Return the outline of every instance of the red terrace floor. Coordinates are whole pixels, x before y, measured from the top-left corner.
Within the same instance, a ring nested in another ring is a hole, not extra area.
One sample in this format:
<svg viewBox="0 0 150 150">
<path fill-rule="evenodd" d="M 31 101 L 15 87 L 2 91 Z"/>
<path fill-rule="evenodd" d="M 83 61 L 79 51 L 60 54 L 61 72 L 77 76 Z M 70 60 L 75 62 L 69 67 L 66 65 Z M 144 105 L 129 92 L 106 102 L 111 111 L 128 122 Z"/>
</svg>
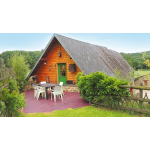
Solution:
<svg viewBox="0 0 150 150">
<path fill-rule="evenodd" d="M 69 108 L 77 108 L 82 107 L 89 106 L 89 103 L 88 103 L 81 98 L 79 93 L 75 92 L 64 92 L 63 101 L 57 97 L 56 102 L 54 102 L 54 96 L 52 100 L 51 101 L 50 92 L 48 96 L 49 96 L 48 100 L 45 100 L 45 98 L 40 97 L 39 100 L 37 100 L 33 97 L 34 93 L 34 90 L 28 90 L 25 95 L 26 101 L 26 106 L 23 110 L 24 113 L 32 113 L 47 112 L 51 112 L 55 110 L 63 110 Z"/>
</svg>

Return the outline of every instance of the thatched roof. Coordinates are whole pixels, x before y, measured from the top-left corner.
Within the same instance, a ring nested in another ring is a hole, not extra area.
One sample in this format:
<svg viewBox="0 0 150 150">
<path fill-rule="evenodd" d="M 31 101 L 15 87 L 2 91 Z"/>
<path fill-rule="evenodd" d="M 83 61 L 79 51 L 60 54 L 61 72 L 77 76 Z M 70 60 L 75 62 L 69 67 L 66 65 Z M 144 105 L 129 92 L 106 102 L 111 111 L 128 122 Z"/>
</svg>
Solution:
<svg viewBox="0 0 150 150">
<path fill-rule="evenodd" d="M 98 71 L 104 72 L 108 75 L 112 76 L 113 78 L 115 75 L 115 71 L 113 70 L 117 68 L 120 72 L 121 70 L 121 76 L 122 76 L 126 77 L 129 72 L 130 72 L 132 68 L 121 55 L 121 54 L 112 50 L 110 50 L 105 47 L 99 46 L 76 40 L 63 36 L 56 34 L 55 33 L 46 47 L 43 53 L 33 68 L 29 75 L 29 76 L 34 75 L 35 75 L 42 63 L 42 59 L 47 57 L 50 52 L 56 41 L 60 42 L 60 43 L 72 58 L 74 61 L 85 75 L 90 73 L 88 72 L 92 72 L 91 73 Z"/>
</svg>

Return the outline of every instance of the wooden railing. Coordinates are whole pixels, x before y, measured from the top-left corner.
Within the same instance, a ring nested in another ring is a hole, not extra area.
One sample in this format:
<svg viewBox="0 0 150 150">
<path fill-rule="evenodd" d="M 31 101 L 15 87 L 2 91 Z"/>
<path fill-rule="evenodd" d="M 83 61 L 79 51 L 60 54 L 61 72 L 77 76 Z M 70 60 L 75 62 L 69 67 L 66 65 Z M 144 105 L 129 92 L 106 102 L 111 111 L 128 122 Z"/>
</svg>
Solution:
<svg viewBox="0 0 150 150">
<path fill-rule="evenodd" d="M 129 97 L 121 97 L 121 102 L 116 102 L 118 103 L 114 102 L 113 104 L 109 105 L 99 102 L 95 102 L 91 100 L 91 102 L 97 105 L 105 107 L 110 109 L 123 110 L 128 111 L 130 113 L 134 112 L 135 114 L 135 112 L 139 114 L 139 115 L 143 114 L 150 115 L 150 99 L 148 99 L 148 96 L 146 92 L 144 96 L 143 95 L 143 90 L 150 90 L 150 87 L 146 87 L 142 86 L 142 83 L 141 86 L 134 86 L 122 85 L 121 88 L 123 88 L 134 89 L 139 90 L 139 94 L 137 95 L 133 93 L 135 92 L 131 92 L 131 96 Z"/>
<path fill-rule="evenodd" d="M 139 94 L 136 96 L 132 91 L 131 96 L 132 97 L 127 98 L 126 102 L 127 104 L 130 103 L 130 105 L 125 106 L 127 107 L 122 106 L 124 110 L 125 109 L 130 110 L 135 112 L 147 114 L 150 114 L 150 99 L 148 99 L 148 95 L 146 92 L 144 96 L 143 94 L 144 90 L 150 90 L 150 87 L 148 87 L 142 86 L 142 84 L 141 82 L 141 86 L 132 86 L 124 85 L 120 87 L 123 88 L 127 88 L 139 90 Z M 124 97 L 123 99 L 125 99 Z"/>
</svg>

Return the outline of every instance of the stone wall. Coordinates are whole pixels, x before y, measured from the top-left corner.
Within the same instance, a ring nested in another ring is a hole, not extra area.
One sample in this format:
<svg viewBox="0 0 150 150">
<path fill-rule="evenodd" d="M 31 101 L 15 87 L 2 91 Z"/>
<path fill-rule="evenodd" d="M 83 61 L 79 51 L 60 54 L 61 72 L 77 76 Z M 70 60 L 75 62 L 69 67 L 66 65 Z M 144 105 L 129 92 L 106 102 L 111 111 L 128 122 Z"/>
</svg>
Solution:
<svg viewBox="0 0 150 150">
<path fill-rule="evenodd" d="M 140 77 L 136 79 L 135 78 L 134 85 L 136 86 L 140 86 L 140 82 L 141 83 L 143 84 L 144 87 L 144 85 L 143 81 L 144 83 L 144 80 L 148 80 L 147 84 L 148 83 L 147 87 L 148 86 L 150 86 L 150 75 L 147 75 Z"/>
<path fill-rule="evenodd" d="M 141 86 L 141 82 L 142 84 L 142 86 L 149 87 L 150 87 L 150 75 L 146 75 L 136 78 L 134 82 L 130 84 L 136 86 Z M 133 93 L 134 97 L 138 97 L 139 98 L 140 93 L 138 89 L 133 89 Z M 145 96 L 146 93 L 149 99 L 150 97 L 150 90 L 143 90 L 143 99 Z M 144 80 L 147 80 L 147 85 L 144 85 Z"/>
<path fill-rule="evenodd" d="M 69 85 L 67 86 L 63 86 L 63 91 L 72 92 L 79 92 L 78 87 L 75 85 Z"/>
</svg>

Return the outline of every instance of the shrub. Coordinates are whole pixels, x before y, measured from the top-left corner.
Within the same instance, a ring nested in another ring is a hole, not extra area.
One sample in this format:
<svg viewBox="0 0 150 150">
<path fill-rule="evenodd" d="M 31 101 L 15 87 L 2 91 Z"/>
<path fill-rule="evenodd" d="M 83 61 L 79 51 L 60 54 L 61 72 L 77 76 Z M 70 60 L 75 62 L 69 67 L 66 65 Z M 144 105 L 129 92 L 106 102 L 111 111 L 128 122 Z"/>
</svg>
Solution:
<svg viewBox="0 0 150 150">
<path fill-rule="evenodd" d="M 111 105 L 109 104 L 114 104 L 120 102 L 121 102 L 121 97 L 126 97 L 130 96 L 129 90 L 127 89 L 122 88 L 118 87 L 121 85 L 125 85 L 129 84 L 129 82 L 122 79 L 118 80 L 114 77 L 111 77 L 105 74 L 105 73 L 100 72 L 96 72 L 92 74 L 91 73 L 88 75 L 84 75 L 83 73 L 79 73 L 77 76 L 77 84 L 81 94 L 81 97 L 85 99 L 87 101 L 92 100 L 96 102 L 98 102 L 105 103 Z"/>
<path fill-rule="evenodd" d="M 1 98 L 2 102 L 1 106 L 3 106 L 2 108 L 4 109 L 2 110 L 5 114 L 7 116 L 12 116 L 12 114 L 17 114 L 18 110 L 21 110 L 23 106 L 24 108 L 26 105 L 25 95 L 24 94 L 20 94 L 18 89 L 17 82 L 15 79 L 10 78 L 9 86 L 8 88 L 4 88 L 4 90 L 3 90 Z"/>
<path fill-rule="evenodd" d="M 0 116 L 3 116 L 5 111 L 6 107 L 4 102 L 0 100 Z"/>
</svg>

